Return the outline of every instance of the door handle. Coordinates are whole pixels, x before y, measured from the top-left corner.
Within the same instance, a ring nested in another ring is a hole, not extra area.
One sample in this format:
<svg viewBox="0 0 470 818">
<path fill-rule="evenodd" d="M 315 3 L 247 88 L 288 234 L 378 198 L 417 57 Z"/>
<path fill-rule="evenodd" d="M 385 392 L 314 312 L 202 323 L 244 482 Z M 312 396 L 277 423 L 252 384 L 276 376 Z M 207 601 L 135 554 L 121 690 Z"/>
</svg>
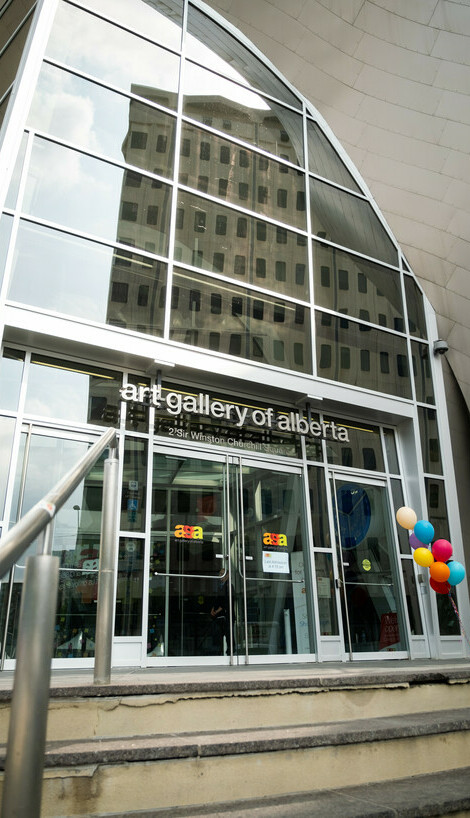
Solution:
<svg viewBox="0 0 470 818">
<path fill-rule="evenodd" d="M 336 588 L 340 589 L 343 585 L 343 583 L 341 579 L 340 578 L 336 578 L 335 581 Z"/>
</svg>

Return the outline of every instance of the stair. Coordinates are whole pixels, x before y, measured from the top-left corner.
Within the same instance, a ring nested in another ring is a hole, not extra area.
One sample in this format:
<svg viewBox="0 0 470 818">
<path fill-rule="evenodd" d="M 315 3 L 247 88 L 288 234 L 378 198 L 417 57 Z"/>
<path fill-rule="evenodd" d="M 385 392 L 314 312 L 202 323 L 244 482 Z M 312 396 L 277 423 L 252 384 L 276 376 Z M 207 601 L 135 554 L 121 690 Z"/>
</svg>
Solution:
<svg viewBox="0 0 470 818">
<path fill-rule="evenodd" d="M 195 673 L 167 678 L 158 671 L 148 672 L 135 683 L 131 674 L 126 682 L 97 688 L 85 683 L 56 687 L 53 681 L 49 713 L 42 807 L 42 816 L 207 815 L 332 815 L 470 815 L 470 666 L 414 668 L 409 664 L 399 667 L 326 671 L 316 664 L 297 672 L 294 666 L 278 672 L 261 667 L 240 673 L 233 667 L 217 678 Z M 6 736 L 9 691 L 0 691 L 0 735 Z M 0 767 L 4 767 L 5 747 L 0 748 Z M 398 800 L 393 806 L 393 792 Z"/>
</svg>

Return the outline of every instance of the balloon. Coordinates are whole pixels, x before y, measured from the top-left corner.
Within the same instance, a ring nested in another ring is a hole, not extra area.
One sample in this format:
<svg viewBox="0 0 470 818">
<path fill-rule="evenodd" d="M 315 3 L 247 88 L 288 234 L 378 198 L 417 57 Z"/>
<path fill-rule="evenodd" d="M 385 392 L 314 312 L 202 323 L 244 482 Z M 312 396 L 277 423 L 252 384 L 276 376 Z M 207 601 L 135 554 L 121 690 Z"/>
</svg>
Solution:
<svg viewBox="0 0 470 818">
<path fill-rule="evenodd" d="M 417 516 L 414 510 L 408 507 L 404 506 L 397 510 L 396 515 L 396 519 L 399 525 L 406 529 L 412 530 L 417 522 Z"/>
<path fill-rule="evenodd" d="M 432 547 L 432 551 L 434 558 L 438 561 L 447 562 L 451 558 L 453 551 L 452 546 L 450 542 L 444 539 L 438 539 L 433 543 Z"/>
<path fill-rule="evenodd" d="M 460 563 L 456 561 L 448 561 L 448 567 L 450 571 L 448 581 L 450 585 L 454 586 L 460 583 L 464 579 L 465 575 L 465 570 L 464 566 Z"/>
<path fill-rule="evenodd" d="M 431 552 L 428 548 L 424 547 L 420 547 L 415 549 L 413 554 L 413 558 L 416 563 L 422 567 L 429 567 L 434 562 L 434 558 Z"/>
<path fill-rule="evenodd" d="M 431 523 L 425 520 L 420 520 L 415 524 L 414 529 L 414 533 L 416 536 L 423 544 L 428 545 L 432 540 L 434 536 L 434 529 Z"/>
<path fill-rule="evenodd" d="M 450 586 L 448 582 L 437 582 L 432 578 L 430 578 L 430 585 L 433 590 L 437 593 L 444 594 L 448 594 L 450 590 Z"/>
<path fill-rule="evenodd" d="M 443 583 L 447 581 L 450 575 L 450 571 L 449 566 L 445 563 L 440 561 L 436 561 L 432 564 L 431 564 L 429 569 L 432 579 L 439 583 Z"/>
<path fill-rule="evenodd" d="M 414 533 L 411 533 L 409 537 L 409 543 L 412 549 L 417 549 L 415 548 L 423 547 L 423 543 L 418 539 Z"/>
</svg>

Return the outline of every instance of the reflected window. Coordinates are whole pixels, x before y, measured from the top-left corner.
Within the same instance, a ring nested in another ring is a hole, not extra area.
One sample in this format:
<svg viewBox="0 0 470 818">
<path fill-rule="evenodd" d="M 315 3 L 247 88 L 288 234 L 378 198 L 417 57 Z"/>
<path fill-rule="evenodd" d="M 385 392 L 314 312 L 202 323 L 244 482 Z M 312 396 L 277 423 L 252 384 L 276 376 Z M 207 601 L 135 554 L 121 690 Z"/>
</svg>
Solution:
<svg viewBox="0 0 470 818">
<path fill-rule="evenodd" d="M 422 407 L 418 407 L 418 413 L 420 432 L 421 445 L 423 458 L 423 467 L 425 472 L 433 474 L 442 474 L 442 466 L 436 410 Z"/>
<path fill-rule="evenodd" d="M 116 373 L 96 367 L 90 368 L 79 364 L 32 354 L 28 380 L 25 407 L 26 414 L 71 420 L 83 423 L 90 423 L 95 425 L 114 426 L 118 425 L 120 400 L 119 393 L 122 378 Z"/>
<path fill-rule="evenodd" d="M 323 314 L 318 311 L 316 315 L 317 351 L 317 364 L 323 377 L 356 385 L 363 388 L 411 399 L 411 385 L 407 363 L 406 341 L 404 337 L 370 328 L 366 336 L 361 331 L 362 324 Z M 370 370 L 361 369 L 361 351 L 364 347 L 364 337 L 367 337 L 370 356 Z M 350 349 L 350 363 L 349 368 L 342 367 L 341 349 Z"/>
<path fill-rule="evenodd" d="M 329 463 L 335 465 L 346 465 L 354 468 L 385 472 L 385 465 L 379 427 L 373 426 L 363 423 L 359 425 L 352 421 L 324 418 L 330 426 L 327 430 L 327 458 Z M 335 430 L 337 426 L 346 427 L 349 440 L 345 441 L 335 439 Z M 345 451 L 346 457 L 342 456 Z"/>
<path fill-rule="evenodd" d="M 279 354 L 279 345 L 274 346 L 274 342 L 282 341 L 286 367 L 298 371 L 310 371 L 310 324 L 308 310 L 304 310 L 303 323 L 296 322 L 296 306 L 289 301 L 280 302 L 278 298 L 266 296 L 254 298 L 252 293 L 234 285 L 218 283 L 194 272 L 174 271 L 173 280 L 181 295 L 178 309 L 172 309 L 170 336 L 172 340 L 194 344 L 206 349 L 211 349 L 211 332 L 216 331 L 220 333 L 219 351 L 244 358 L 260 360 L 271 365 L 278 363 L 274 353 Z M 220 295 L 217 303 L 219 311 L 212 320 L 211 306 L 214 302 L 214 294 Z M 257 315 L 256 335 L 252 335 L 253 329 L 251 322 L 244 317 Z M 187 326 L 192 326 L 197 335 L 187 335 Z M 263 320 L 264 338 L 260 337 L 260 324 Z"/>
<path fill-rule="evenodd" d="M 173 169 L 175 118 L 139 101 L 115 92 L 49 64 L 43 64 L 27 121 L 32 126 L 91 151 L 140 167 L 150 172 L 154 171 L 152 152 L 144 149 L 149 145 L 161 144 L 165 141 L 166 153 L 159 157 L 158 175 L 170 176 Z M 138 86 L 133 86 L 133 92 L 141 96 L 146 96 Z M 71 109 L 80 114 L 80 118 L 70 115 Z"/>
<path fill-rule="evenodd" d="M 240 150 L 238 165 L 223 187 L 223 197 L 233 203 L 248 202 L 247 207 L 257 212 L 280 221 L 286 221 L 298 228 L 306 229 L 305 210 L 288 207 L 288 203 L 296 201 L 299 193 L 304 194 L 305 188 L 305 178 L 303 173 L 270 159 L 266 159 L 267 165 L 261 176 L 262 184 L 259 184 L 260 178 L 255 161 L 255 154 L 247 150 Z M 185 142 L 189 142 L 196 153 L 201 153 L 201 157 L 211 161 L 211 172 L 208 178 L 207 192 L 214 196 L 219 196 L 221 165 L 229 164 L 232 158 L 235 166 L 236 146 L 221 138 L 183 123 L 183 148 Z M 180 181 L 182 174 L 187 180 L 187 184 L 196 189 L 199 185 L 199 168 L 189 157 L 185 158 L 181 153 L 180 164 Z M 277 193 L 270 196 L 269 191 L 277 188 L 282 171 L 283 187 L 277 189 Z"/>
<path fill-rule="evenodd" d="M 176 247 L 179 252 L 179 259 L 188 264 L 193 264 L 209 271 L 218 271 L 214 267 L 214 254 L 221 251 L 220 231 L 222 227 L 231 238 L 230 248 L 233 253 L 235 272 L 230 271 L 230 265 L 225 264 L 225 273 L 239 275 L 242 269 L 249 273 L 248 283 L 259 283 L 259 279 L 263 279 L 262 286 L 281 294 L 306 300 L 308 296 L 308 280 L 298 272 L 301 268 L 296 265 L 307 265 L 307 247 L 297 243 L 297 236 L 294 232 L 272 225 L 268 222 L 262 223 L 255 218 L 242 217 L 236 212 L 217 204 L 180 190 L 178 204 L 182 214 L 178 222 L 179 228 L 176 237 Z M 263 244 L 259 246 L 260 255 L 248 265 L 244 265 L 241 259 L 252 259 L 253 243 L 260 241 L 259 236 L 263 237 Z M 286 271 L 285 281 L 276 276 L 277 263 L 284 262 Z M 262 224 L 261 231 L 258 224 Z"/>
<path fill-rule="evenodd" d="M 176 108 L 179 68 L 179 57 L 143 39 L 81 9 L 62 3 L 57 10 L 50 38 L 46 50 L 48 56 L 101 80 L 105 83 L 122 89 L 127 92 L 140 93 L 147 98 L 168 108 Z M 155 14 L 152 10 L 153 26 L 156 22 Z"/>
<path fill-rule="evenodd" d="M 166 265 L 162 262 L 119 248 L 111 248 L 38 225 L 23 221 L 19 228 L 12 276 L 8 297 L 12 300 L 60 313 L 156 335 L 163 334 L 164 304 L 159 302 L 166 283 Z M 111 299 L 113 292 L 120 283 L 128 287 L 127 303 Z M 143 299 L 141 287 L 147 287 L 147 296 Z M 36 275 L 30 276 L 33 268 Z"/>
<path fill-rule="evenodd" d="M 187 62 L 185 67 L 184 114 L 207 125 L 208 114 L 213 128 L 224 131 L 225 114 L 228 109 L 231 113 L 231 135 L 297 165 L 304 165 L 302 117 L 298 114 L 287 108 L 214 73 L 206 68 Z M 258 157 L 258 169 L 262 170 L 265 165 L 265 157 Z M 281 143 L 280 136 L 281 129 L 287 137 Z"/>
<path fill-rule="evenodd" d="M 399 270 L 395 271 L 334 247 L 313 241 L 315 288 L 315 300 L 317 305 L 340 312 L 347 308 L 349 314 L 359 317 L 380 325 L 393 326 L 395 319 L 403 319 L 403 308 Z"/>
<path fill-rule="evenodd" d="M 121 229 L 121 222 L 125 221 L 126 236 L 130 236 L 136 247 L 144 248 L 147 241 L 154 241 L 157 252 L 166 253 L 167 246 L 170 205 L 169 187 L 163 184 L 159 190 L 153 187 L 152 179 L 142 175 L 140 189 L 134 193 L 135 198 L 130 199 L 131 189 L 125 186 L 125 172 L 112 165 L 42 139 L 37 139 L 33 147 L 30 169 L 25 191 L 24 210 L 30 214 L 80 231 L 115 241 Z M 158 206 L 157 224 L 147 225 L 148 205 Z"/>
<path fill-rule="evenodd" d="M 416 393 L 417 401 L 430 404 L 434 404 L 435 400 L 430 359 L 430 349 L 428 344 L 411 341 L 412 364 Z"/>
<path fill-rule="evenodd" d="M 312 232 L 318 236 L 397 267 L 398 261 L 397 250 L 368 201 L 312 178 L 310 182 L 310 190 L 312 225 Z"/>
<path fill-rule="evenodd" d="M 410 276 L 405 275 L 404 279 L 408 316 L 409 330 L 410 334 L 426 339 L 427 337 L 426 322 L 424 310 L 424 302 L 422 292 L 415 280 Z"/>
<path fill-rule="evenodd" d="M 318 125 L 318 124 L 308 119 L 307 124 L 308 154 L 309 171 L 351 189 L 357 192 L 361 192 L 357 184 L 331 144 Z"/>
</svg>

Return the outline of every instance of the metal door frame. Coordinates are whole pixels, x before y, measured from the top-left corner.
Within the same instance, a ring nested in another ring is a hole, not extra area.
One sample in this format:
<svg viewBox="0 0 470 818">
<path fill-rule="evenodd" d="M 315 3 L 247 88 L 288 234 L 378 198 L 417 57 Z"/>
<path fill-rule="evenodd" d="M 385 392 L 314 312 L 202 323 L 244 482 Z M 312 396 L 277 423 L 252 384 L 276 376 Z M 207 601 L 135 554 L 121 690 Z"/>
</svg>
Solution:
<svg viewBox="0 0 470 818">
<path fill-rule="evenodd" d="M 392 501 L 389 483 L 386 476 L 380 477 L 366 476 L 359 472 L 348 472 L 335 467 L 330 467 L 327 471 L 329 480 L 328 481 L 332 504 L 334 540 L 336 544 L 335 554 L 337 563 L 339 581 L 338 582 L 340 611 L 343 615 L 343 638 L 347 637 L 349 645 L 349 650 L 344 646 L 344 656 L 351 661 L 378 659 L 405 659 L 410 657 L 409 638 L 405 605 L 403 591 L 403 581 L 396 539 L 393 534 Z M 341 540 L 338 509 L 336 485 L 337 480 L 348 482 L 356 482 L 360 485 L 379 487 L 385 489 L 389 512 L 389 525 L 390 545 L 392 549 L 391 556 L 395 564 L 396 578 L 397 606 L 401 607 L 400 615 L 403 625 L 403 639 L 408 647 L 404 650 L 387 652 L 373 651 L 361 653 L 352 651 L 352 643 L 348 604 L 346 596 L 346 585 Z"/>
</svg>

